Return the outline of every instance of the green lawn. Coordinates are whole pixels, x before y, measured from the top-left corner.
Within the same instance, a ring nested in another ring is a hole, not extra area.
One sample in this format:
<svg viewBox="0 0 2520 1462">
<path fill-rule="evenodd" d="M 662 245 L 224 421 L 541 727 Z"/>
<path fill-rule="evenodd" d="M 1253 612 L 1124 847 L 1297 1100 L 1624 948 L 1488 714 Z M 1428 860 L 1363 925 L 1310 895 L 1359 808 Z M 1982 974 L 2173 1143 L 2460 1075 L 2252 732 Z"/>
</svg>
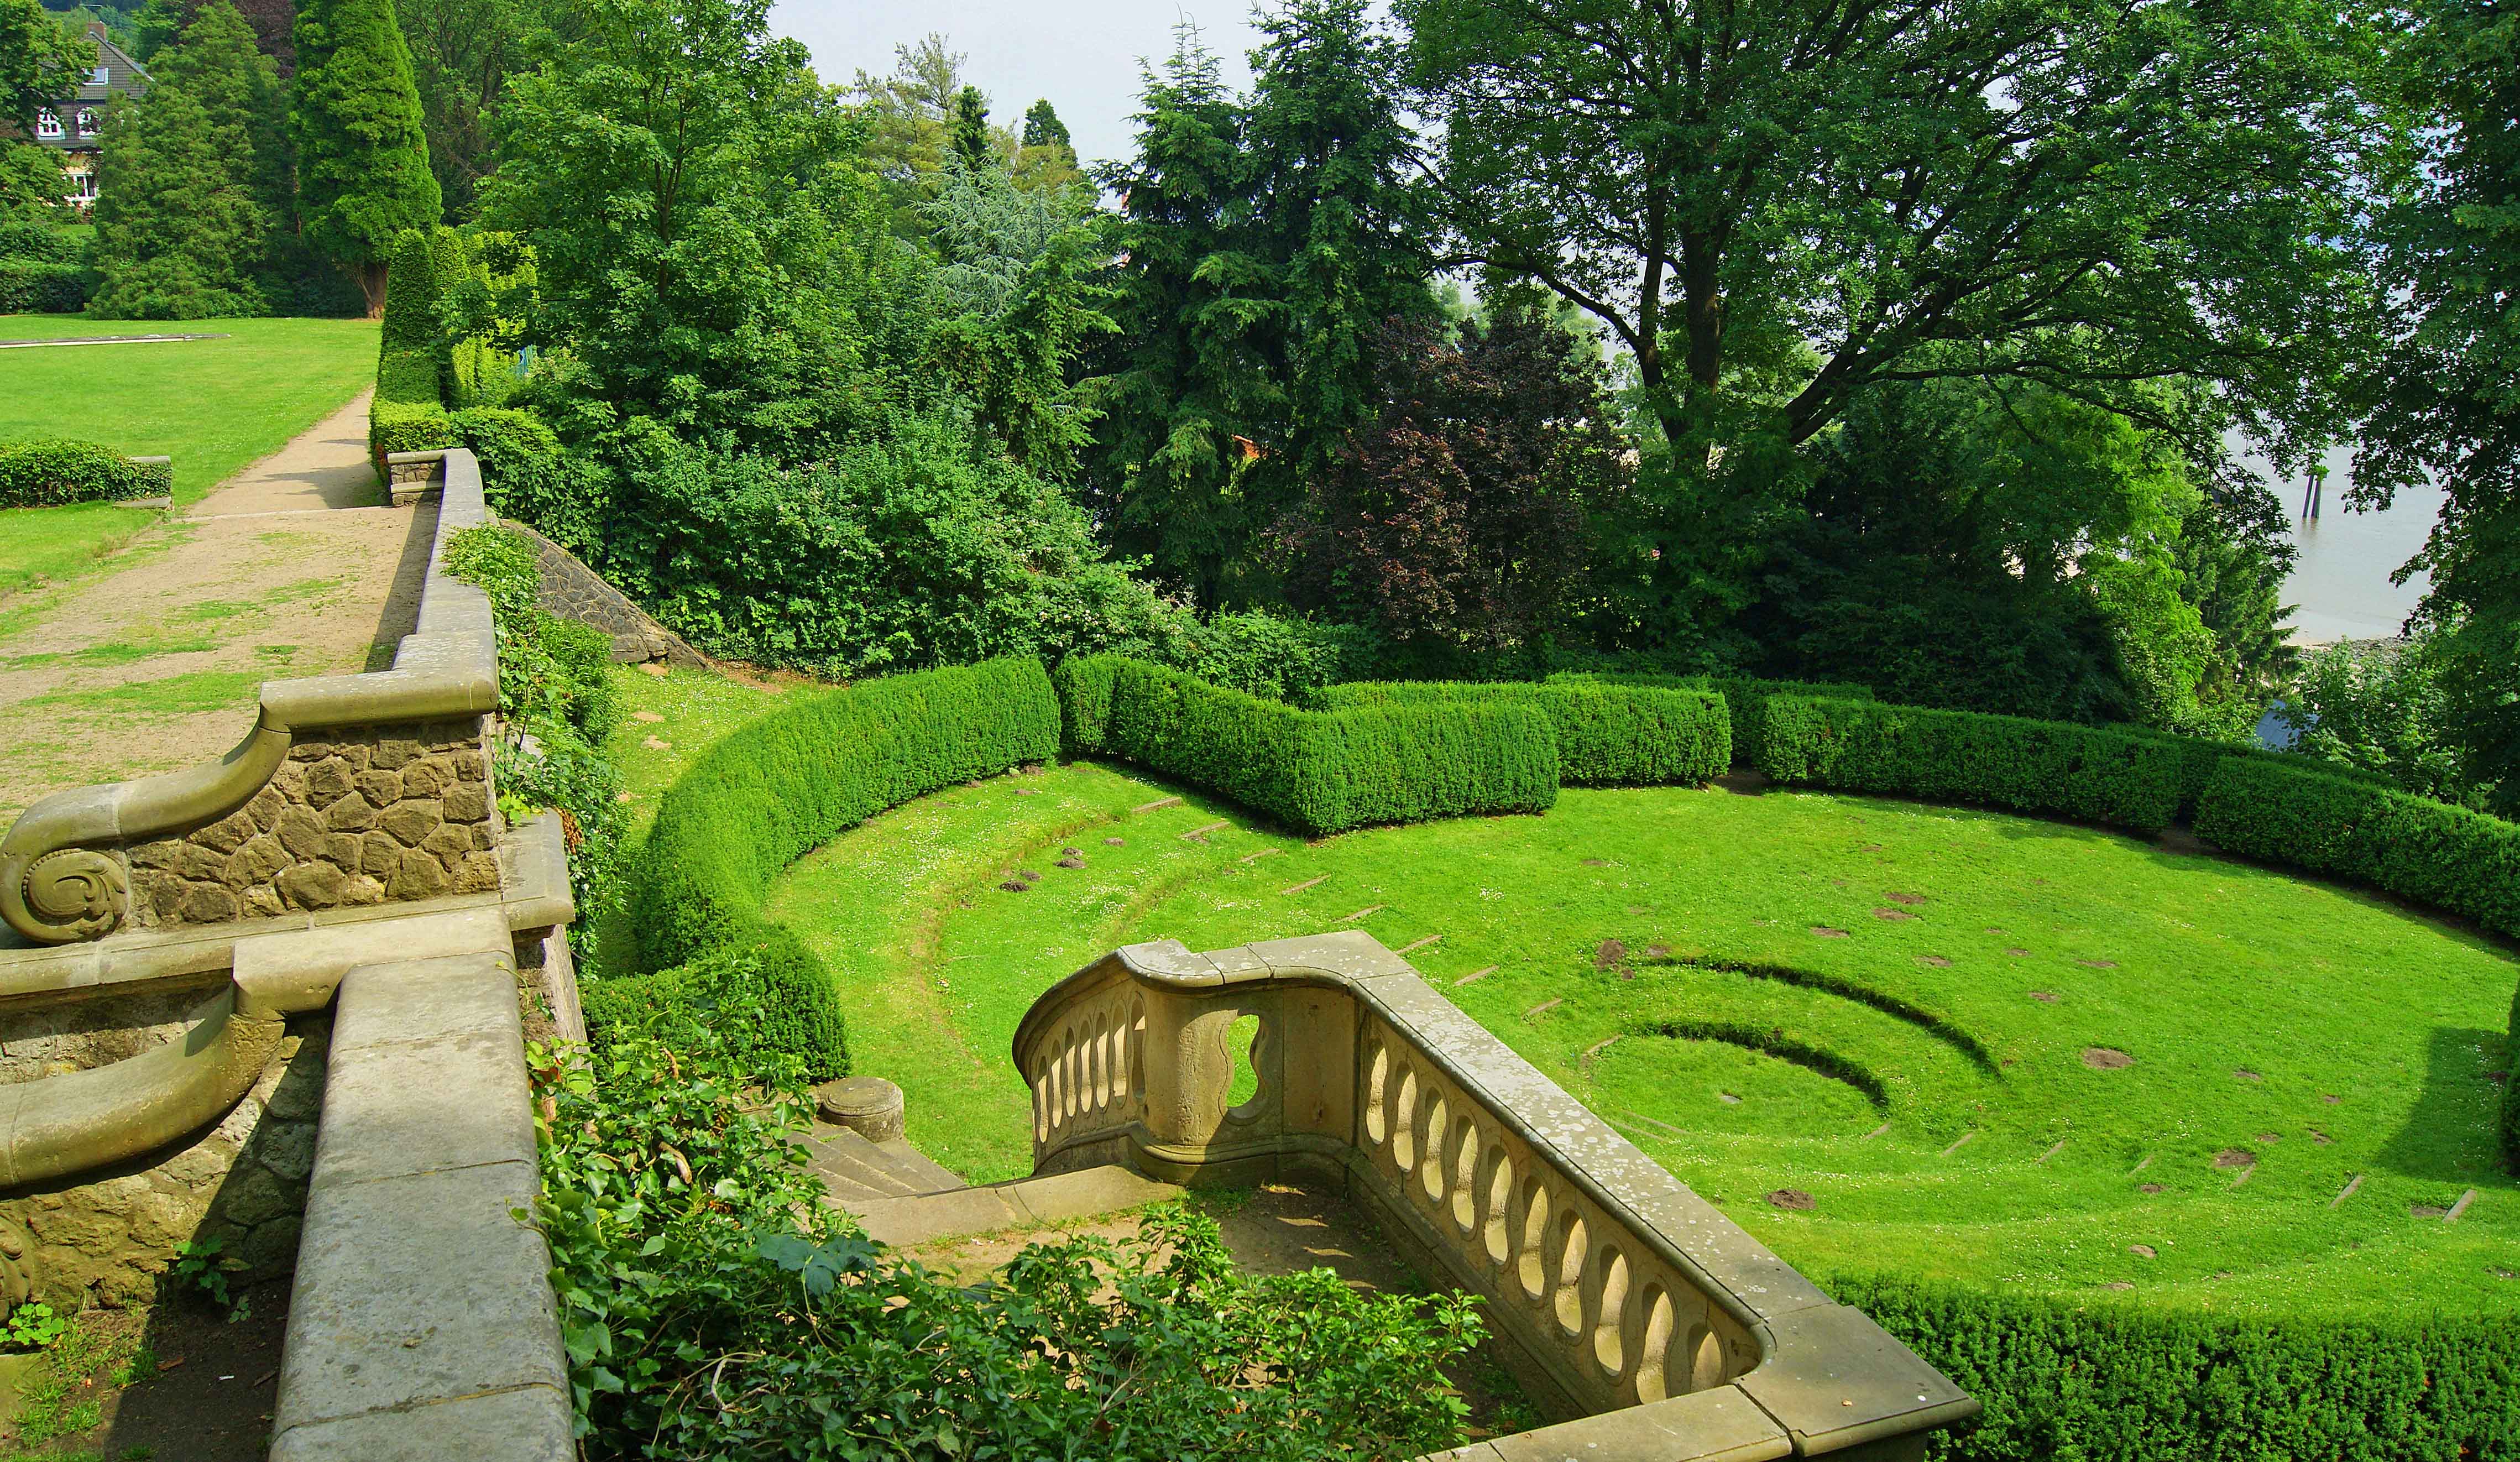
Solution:
<svg viewBox="0 0 2520 1462">
<path fill-rule="evenodd" d="M 98 441 L 131 454 L 172 457 L 175 501 L 187 506 L 240 469 L 271 453 L 353 397 L 374 379 L 379 327 L 365 320 L 255 319 L 183 323 L 98 321 L 60 315 L 0 315 L 0 340 L 163 333 L 224 333 L 226 340 L 167 343 L 0 350 L 0 440 L 56 435 Z M 102 504 L 8 512 L 0 524 L 0 594 L 75 575 L 148 524 L 149 516 Z"/>
<path fill-rule="evenodd" d="M 1394 948 L 1439 935 L 1410 960 L 1472 1015 L 1800 1266 L 1820 1275 L 1889 1268 L 2042 1292 L 2253 1313 L 2402 1309 L 2409 1292 L 2452 1309 L 2520 1313 L 2520 1185 L 2496 1169 L 2489 1072 L 2520 970 L 2509 949 L 2368 897 L 2108 833 L 1986 813 L 1797 793 L 1570 790 L 1547 816 L 1468 819 L 1304 842 L 1249 828 L 1241 810 L 1198 797 L 1142 813 L 1131 809 L 1180 790 L 1120 768 L 1079 763 L 951 790 L 880 816 L 801 861 L 776 886 L 768 912 L 806 935 L 843 982 L 857 1069 L 902 1082 L 916 1143 L 979 1180 L 1029 1169 L 1027 1106 L 1007 1055 L 1014 1024 L 1043 987 L 1116 944 L 1170 936 L 1197 949 L 1361 925 Z M 1763 1195 L 1788 1187 L 1814 1196 L 1809 1212 L 1773 1208 Z M 2469 1187 L 2479 1194 L 2455 1225 L 2413 1211 L 2450 1209 Z M 999 887 L 1021 870 L 1042 876 L 1021 894 Z M 1180 835 L 1222 818 L 1234 825 L 1192 843 Z"/>
</svg>

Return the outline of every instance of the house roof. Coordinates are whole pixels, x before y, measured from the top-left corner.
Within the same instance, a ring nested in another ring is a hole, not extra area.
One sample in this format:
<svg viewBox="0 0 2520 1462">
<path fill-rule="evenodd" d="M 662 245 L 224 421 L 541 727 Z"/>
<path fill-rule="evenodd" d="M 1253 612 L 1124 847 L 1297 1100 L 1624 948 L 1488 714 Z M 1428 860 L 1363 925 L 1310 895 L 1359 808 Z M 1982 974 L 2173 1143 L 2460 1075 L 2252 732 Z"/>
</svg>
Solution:
<svg viewBox="0 0 2520 1462">
<path fill-rule="evenodd" d="M 151 80 L 146 69 L 112 40 L 104 25 L 90 22 L 87 35 L 97 46 L 96 69 L 83 79 L 75 98 L 78 104 L 92 104 L 107 101 L 118 96 L 145 94 Z M 99 71 L 103 73 L 103 82 L 94 79 Z"/>
</svg>

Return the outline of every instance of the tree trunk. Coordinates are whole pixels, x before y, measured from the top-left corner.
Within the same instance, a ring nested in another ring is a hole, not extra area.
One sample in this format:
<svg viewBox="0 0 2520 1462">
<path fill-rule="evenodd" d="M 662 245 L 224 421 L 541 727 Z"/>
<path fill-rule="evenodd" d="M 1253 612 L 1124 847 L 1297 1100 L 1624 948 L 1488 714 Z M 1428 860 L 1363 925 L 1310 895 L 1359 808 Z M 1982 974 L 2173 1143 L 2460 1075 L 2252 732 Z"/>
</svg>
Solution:
<svg viewBox="0 0 2520 1462">
<path fill-rule="evenodd" d="M 357 269 L 358 279 L 365 296 L 368 319 L 381 319 L 384 309 L 388 278 L 388 266 L 386 260 L 381 258 L 361 263 Z"/>
</svg>

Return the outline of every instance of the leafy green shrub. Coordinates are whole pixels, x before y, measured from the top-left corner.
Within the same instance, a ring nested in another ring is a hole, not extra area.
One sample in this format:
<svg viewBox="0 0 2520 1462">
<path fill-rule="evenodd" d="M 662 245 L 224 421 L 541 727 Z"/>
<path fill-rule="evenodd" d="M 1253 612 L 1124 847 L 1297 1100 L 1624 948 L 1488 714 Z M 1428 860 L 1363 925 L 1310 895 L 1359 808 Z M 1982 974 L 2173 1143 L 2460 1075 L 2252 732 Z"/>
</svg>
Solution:
<svg viewBox="0 0 2520 1462">
<path fill-rule="evenodd" d="M 137 462 L 102 445 L 73 440 L 31 440 L 0 443 L 0 508 L 31 507 L 166 495 L 170 489 L 170 464 L 162 461 Z"/>
<path fill-rule="evenodd" d="M 2409 1462 L 2520 1455 L 2520 1327 L 2499 1319 L 2428 1316 L 2418 1308 L 2387 1321 L 2254 1321 L 2000 1296 L 1881 1276 L 1828 1280 L 1828 1292 L 1863 1310 L 1986 1406 L 1981 1417 L 1934 1436 L 1925 1454 L 1941 1462 L 2011 1462 L 2034 1458 L 2352 1458 Z"/>
<path fill-rule="evenodd" d="M 1563 671 L 1549 676 L 1550 681 L 1711 690 L 1723 696 L 1730 713 L 1732 757 L 1735 763 L 1759 766 L 1768 697 L 1773 695 L 1868 702 L 1875 698 L 1868 686 L 1725 675 L 1667 675 L 1626 672 Z"/>
<path fill-rule="evenodd" d="M 439 295 L 438 258 L 430 231 L 405 230 L 391 251 L 385 303 L 382 318 L 379 365 L 371 412 L 371 454 L 379 464 L 390 453 L 443 449 L 458 442 L 443 404 L 446 352 L 436 312 Z"/>
<path fill-rule="evenodd" d="M 1260 697 L 1300 703 L 1320 688 L 1368 675 L 1381 647 L 1374 632 L 1363 626 L 1298 618 L 1255 610 L 1222 613 L 1203 620 L 1185 613 L 1162 648 L 1161 660 L 1201 679 Z"/>
<path fill-rule="evenodd" d="M 1081 1238 L 1024 1249 L 994 1280 L 968 1286 L 942 1279 L 868 1241 L 826 1206 L 794 1144 L 811 1116 L 794 1063 L 727 1041 L 764 1014 L 731 1007 L 677 1045 L 630 1035 L 592 1055 L 533 1047 L 541 1176 L 536 1217 L 550 1249 L 580 1433 L 588 1456 L 719 1462 L 756 1458 L 1091 1457 L 1118 1462 L 1306 1462 L 1326 1456 L 1412 1457 L 1456 1443 L 1464 1414 L 1440 1369 L 1474 1346 L 1484 1330 L 1466 1298 L 1362 1296 L 1328 1271 L 1254 1279 L 1235 1271 L 1213 1219 L 1173 1205 L 1149 1211 L 1135 1239 Z"/>
<path fill-rule="evenodd" d="M 513 530 L 486 525 L 450 534 L 442 560 L 447 573 L 482 588 L 492 607 L 505 738 L 494 751 L 496 782 L 512 819 L 547 807 L 561 812 L 568 847 L 571 884 L 581 921 L 611 905 L 619 895 L 619 863 L 623 826 L 618 770 L 596 749 L 622 714 L 619 697 L 609 678 L 608 636 L 556 619 L 538 607 L 539 569 L 530 543 Z M 597 654 L 586 637 L 591 634 L 604 648 Z"/>
<path fill-rule="evenodd" d="M 2501 1104 L 2502 1142 L 2506 1165 L 2516 1174 L 2520 1174 L 2520 988 L 2516 988 L 2502 1066 L 2504 1074 Z"/>
<path fill-rule="evenodd" d="M 1561 783 L 1582 786 L 1699 784 L 1725 773 L 1731 766 L 1731 718 L 1722 697 L 1708 690 L 1569 680 L 1547 682 L 1360 682 L 1327 687 L 1312 699 L 1318 708 L 1328 710 L 1379 706 L 1514 704 L 1532 706 L 1548 717 L 1553 732 Z"/>
<path fill-rule="evenodd" d="M 508 512 L 511 503 L 534 498 L 536 486 L 556 469 L 562 453 L 559 438 L 548 425 L 528 411 L 497 407 L 476 407 L 452 413 L 448 429 L 461 443 L 473 451 L 480 465 L 486 500 L 494 510 Z"/>
<path fill-rule="evenodd" d="M 767 1070 L 775 1063 L 795 1063 L 813 1080 L 847 1074 L 845 1019 L 832 992 L 832 976 L 795 934 L 782 926 L 756 919 L 745 936 L 714 947 L 668 971 L 592 980 L 582 987 L 582 1004 L 591 1040 L 608 1049 L 626 1039 L 648 1036 L 682 1050 L 704 1039 L 715 1039 L 748 1069 Z"/>
<path fill-rule="evenodd" d="M 2194 828 L 2199 837 L 2236 854 L 2367 884 L 2413 901 L 2465 917 L 2506 936 L 2520 936 L 2520 825 L 2383 786 L 2257 759 L 2228 757 L 2217 768 L 2200 799 Z"/>
<path fill-rule="evenodd" d="M 1770 696 L 1760 766 L 1774 781 L 1989 805 L 2154 832 L 2169 825 L 2178 810 L 2182 760 L 2179 750 L 2157 739 L 2070 723 L 1850 701 Z"/>
<path fill-rule="evenodd" d="M 0 257 L 0 313 L 75 313 L 85 308 L 98 284 L 95 272 L 84 264 Z"/>
<path fill-rule="evenodd" d="M 1303 832 L 1319 833 L 1476 813 L 1544 810 L 1555 802 L 1558 770 L 1554 737 L 1545 716 L 1529 706 L 1433 703 L 1320 712 L 1304 711 L 1200 681 L 1178 671 L 1122 657 L 1070 658 L 1059 666 L 1061 714 L 1070 753 L 1105 753 L 1214 790 Z"/>
<path fill-rule="evenodd" d="M 2180 818 L 2192 820 L 2204 790 L 2216 771 L 2226 760 L 2234 758 L 2327 775 L 2367 785 L 2394 786 L 2385 774 L 2295 754 L 2272 751 L 2261 747 L 2178 735 L 2130 726 L 2111 728 L 2123 734 L 2158 743 L 2172 750 L 2180 759 Z"/>
</svg>

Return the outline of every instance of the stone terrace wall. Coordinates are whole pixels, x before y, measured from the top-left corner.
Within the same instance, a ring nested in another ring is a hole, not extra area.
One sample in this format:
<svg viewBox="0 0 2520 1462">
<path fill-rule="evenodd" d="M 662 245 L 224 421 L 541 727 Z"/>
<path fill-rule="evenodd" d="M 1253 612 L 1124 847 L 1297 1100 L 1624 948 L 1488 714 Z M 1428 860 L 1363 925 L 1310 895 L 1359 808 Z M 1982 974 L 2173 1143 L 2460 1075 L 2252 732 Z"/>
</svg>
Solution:
<svg viewBox="0 0 2520 1462">
<path fill-rule="evenodd" d="M 552 615 L 600 628 L 613 637 L 615 662 L 666 661 L 697 668 L 706 662 L 686 642 L 646 614 L 635 603 L 571 553 L 522 522 L 508 521 L 505 525 L 532 544 L 540 571 L 540 606 Z"/>
<path fill-rule="evenodd" d="M 272 1064 L 244 1099 L 212 1128 L 180 1150 L 0 1199 L 0 1293 L 12 1302 L 32 1298 L 68 1314 L 92 1305 L 113 1308 L 150 1302 L 178 1244 L 215 1242 L 230 1274 L 247 1283 L 287 1274 L 294 1263 L 316 1141 L 332 1022 L 328 1013 L 292 1018 Z"/>
<path fill-rule="evenodd" d="M 497 890 L 497 815 L 480 717 L 419 725 L 342 729 L 320 740 L 297 740 L 270 781 L 239 811 L 190 834 L 131 846 L 134 921 L 143 927 L 168 927 Z"/>
</svg>

